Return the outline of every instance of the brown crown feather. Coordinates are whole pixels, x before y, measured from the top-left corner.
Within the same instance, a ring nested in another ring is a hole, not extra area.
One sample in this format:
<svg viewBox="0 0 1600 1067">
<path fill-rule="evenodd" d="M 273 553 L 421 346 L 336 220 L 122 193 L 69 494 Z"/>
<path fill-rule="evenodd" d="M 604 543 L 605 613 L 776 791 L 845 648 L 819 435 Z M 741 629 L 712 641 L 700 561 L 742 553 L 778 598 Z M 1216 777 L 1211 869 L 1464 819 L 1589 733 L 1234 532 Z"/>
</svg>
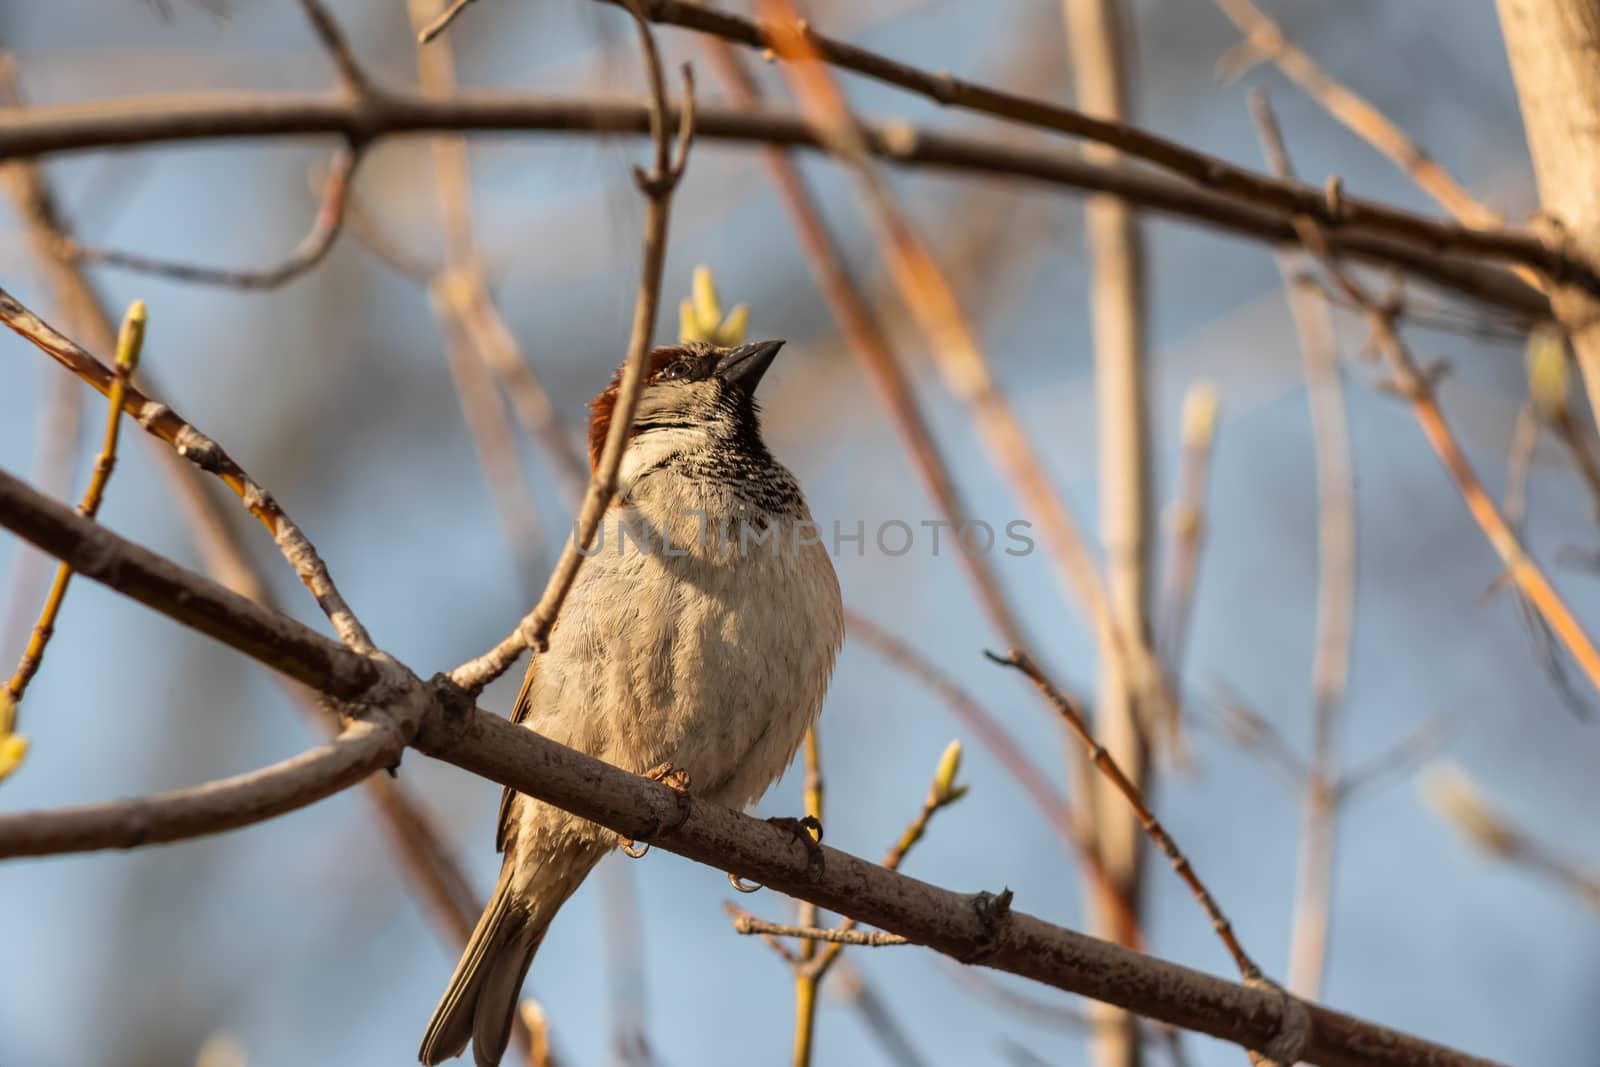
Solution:
<svg viewBox="0 0 1600 1067">
<path fill-rule="evenodd" d="M 591 474 L 597 472 L 600 459 L 609 430 L 620 387 L 623 372 L 625 363 L 617 368 L 607 388 L 589 402 L 590 415 L 588 437 L 588 452 Z M 679 346 L 662 346 L 652 350 L 647 359 L 645 375 L 647 382 L 672 362 L 686 354 L 685 349 Z"/>
</svg>

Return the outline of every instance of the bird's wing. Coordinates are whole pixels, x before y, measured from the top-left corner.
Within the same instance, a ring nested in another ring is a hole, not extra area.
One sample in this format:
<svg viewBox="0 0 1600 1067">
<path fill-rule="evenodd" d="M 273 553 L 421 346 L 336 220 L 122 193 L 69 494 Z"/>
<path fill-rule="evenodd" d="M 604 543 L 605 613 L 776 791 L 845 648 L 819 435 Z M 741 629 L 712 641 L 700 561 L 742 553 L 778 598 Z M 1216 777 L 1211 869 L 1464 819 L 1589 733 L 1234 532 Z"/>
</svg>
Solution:
<svg viewBox="0 0 1600 1067">
<path fill-rule="evenodd" d="M 530 662 L 510 717 L 510 722 L 515 725 L 525 722 L 531 711 L 531 691 L 538 663 L 538 656 L 536 652 Z M 511 803 L 518 792 L 507 786 L 503 791 L 497 819 L 496 848 L 498 852 L 505 852 L 511 827 Z"/>
</svg>

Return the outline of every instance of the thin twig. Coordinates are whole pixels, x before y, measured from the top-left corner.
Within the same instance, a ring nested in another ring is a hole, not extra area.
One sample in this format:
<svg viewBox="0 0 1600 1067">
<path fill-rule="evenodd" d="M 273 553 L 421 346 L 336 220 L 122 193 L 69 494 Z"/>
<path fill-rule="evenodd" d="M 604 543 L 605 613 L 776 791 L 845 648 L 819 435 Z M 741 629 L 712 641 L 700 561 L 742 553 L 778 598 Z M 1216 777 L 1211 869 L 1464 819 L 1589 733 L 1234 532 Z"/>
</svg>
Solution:
<svg viewBox="0 0 1600 1067">
<path fill-rule="evenodd" d="M 1247 57 L 1252 63 L 1268 59 L 1338 121 L 1380 151 L 1446 210 L 1470 226 L 1497 227 L 1501 220 L 1455 180 L 1411 138 L 1378 109 L 1331 76 L 1286 36 L 1280 27 L 1250 0 L 1216 0 L 1219 7 L 1245 35 L 1241 50 L 1224 59 L 1219 68 L 1225 80 L 1237 78 L 1247 65 L 1237 61 Z M 1276 174 L 1279 179 L 1292 180 L 1292 176 Z"/>
<path fill-rule="evenodd" d="M 897 361 L 887 336 L 861 295 L 862 287 L 851 274 L 836 241 L 829 232 L 811 190 L 785 150 L 773 146 L 762 153 L 770 179 L 781 200 L 812 275 L 849 348 L 873 384 L 942 520 L 953 530 L 966 529 L 968 509 L 901 364 Z M 990 622 L 1007 644 L 1025 644 L 1020 622 L 985 553 L 956 553 Z M 758 87 L 726 40 L 709 36 L 702 40 L 703 49 L 728 98 L 738 107 L 752 109 L 761 102 Z"/>
<path fill-rule="evenodd" d="M 333 246 L 344 224 L 353 176 L 361 154 L 347 147 L 339 150 L 333 158 L 324 181 L 318 209 L 310 228 L 289 256 L 273 266 L 237 270 L 182 263 L 134 253 L 85 245 L 70 237 L 59 237 L 56 251 L 64 258 L 86 264 L 100 264 L 185 282 L 249 290 L 276 288 L 308 272 L 322 262 Z"/>
<path fill-rule="evenodd" d="M 416 33 L 419 44 L 425 45 L 431 42 L 442 33 L 462 12 L 474 0 L 452 0 L 434 19 Z"/>
<path fill-rule="evenodd" d="M 1111 617 L 1127 641 L 1150 641 L 1149 610 L 1152 495 L 1149 401 L 1147 375 L 1144 243 L 1136 215 L 1126 203 L 1104 195 L 1089 198 L 1085 210 L 1096 417 L 1100 542 L 1105 555 L 1106 596 Z M 1096 119 L 1121 123 L 1132 114 L 1127 65 L 1134 51 L 1121 0 L 1061 0 L 1078 109 Z M 1166 701 L 1159 717 L 1153 715 L 1135 664 L 1114 639 L 1099 641 L 1095 721 L 1106 746 L 1140 791 L 1150 786 L 1152 745 L 1175 734 L 1177 700 Z M 1146 867 L 1139 826 L 1126 806 L 1117 803 L 1106 783 L 1087 774 L 1081 748 L 1068 740 L 1069 763 L 1094 824 L 1099 856 L 1124 911 L 1139 915 Z M 1094 1010 L 1109 1022 L 1095 1032 L 1092 1054 L 1103 1067 L 1138 1067 L 1142 1038 L 1135 1016 L 1096 1005 Z M 1100 904 L 1091 884 L 1087 913 L 1093 931 L 1118 938 L 1127 926 Z M 1086 157 L 1113 164 L 1121 158 L 1117 149 L 1099 143 L 1084 146 Z"/>
<path fill-rule="evenodd" d="M 1033 803 L 1057 835 L 1090 874 L 1097 892 L 1103 895 L 1108 906 L 1114 907 L 1122 899 L 1111 888 L 1099 861 L 1097 849 L 1085 823 L 1074 817 L 1069 805 L 1028 754 L 997 719 L 981 703 L 930 660 L 893 633 L 857 612 L 846 608 L 847 631 L 852 639 L 863 641 L 892 664 L 933 691 L 959 720 L 992 754 Z M 1139 926 L 1132 913 L 1125 910 L 1120 919 L 1137 933 Z"/>
<path fill-rule="evenodd" d="M 838 945 L 851 945 L 873 947 L 904 945 L 910 942 L 903 936 L 875 931 L 834 928 L 819 928 L 767 922 L 747 913 L 740 913 L 733 919 L 733 926 L 736 932 L 747 935 L 764 934 L 781 937 L 790 937 L 812 942 L 822 942 Z"/>
<path fill-rule="evenodd" d="M 101 448 L 95 460 L 89 482 L 77 508 L 79 515 L 89 519 L 96 518 L 116 462 L 124 400 L 129 381 L 138 364 L 145 336 L 146 310 L 143 301 L 134 301 L 126 313 L 118 336 L 114 375 L 108 394 L 107 412 Z M 15 730 L 19 706 L 29 683 L 41 665 L 72 577 L 72 569 L 63 563 L 57 569 L 53 583 L 19 664 L 5 688 L 5 706 L 0 708 L 0 738 Z"/>
<path fill-rule="evenodd" d="M 1143 829 L 1164 853 L 1197 900 L 1244 978 L 1249 981 L 1262 979 L 1262 972 L 1237 939 L 1230 923 L 1177 845 L 1148 807 L 1127 776 L 1090 732 L 1082 714 L 1074 704 L 1050 685 L 1027 654 L 1018 650 L 1011 650 L 1005 657 L 985 651 L 987 657 L 998 664 L 1016 669 L 1029 678 L 1050 699 L 1074 733 L 1089 751 L 1093 762 L 1134 810 Z"/>
<path fill-rule="evenodd" d="M 1193 619 L 1197 581 L 1207 530 L 1206 504 L 1220 408 L 1215 389 L 1209 382 L 1197 382 L 1185 393 L 1180 420 L 1181 447 L 1177 485 L 1167 519 L 1170 540 L 1163 572 L 1163 589 L 1156 617 L 1155 646 L 1157 656 L 1169 674 L 1175 712 L 1181 713 L 1182 680 L 1186 657 L 1189 629 Z M 1182 715 L 1168 725 L 1169 743 L 1176 742 Z"/>
<path fill-rule="evenodd" d="M 855 1006 L 868 1030 L 878 1041 L 886 1056 L 897 1067 L 925 1067 L 925 1062 L 912 1043 L 906 1027 L 897 1020 L 882 997 L 858 970 L 845 964 L 837 968 L 832 988 L 838 996 Z"/>
<path fill-rule="evenodd" d="M 1600 909 L 1600 868 L 1575 861 L 1516 825 L 1492 807 L 1477 785 L 1465 771 L 1452 764 L 1429 768 L 1420 782 L 1425 798 L 1432 807 L 1475 845 L 1501 860 L 1544 876 L 1591 907 Z"/>
<path fill-rule="evenodd" d="M 1319 287 L 1305 279 L 1303 255 L 1279 255 L 1279 266 L 1299 339 L 1312 423 L 1318 494 L 1318 578 L 1316 635 L 1312 671 L 1312 742 L 1303 786 L 1302 821 L 1288 963 L 1288 989 L 1308 999 L 1317 999 L 1326 968 L 1338 800 L 1337 730 L 1349 673 L 1355 601 L 1356 537 L 1353 464 L 1339 358 L 1331 311 Z M 1266 155 L 1277 178 L 1293 179 L 1292 167 L 1263 94 L 1251 93 L 1251 104 Z"/>
<path fill-rule="evenodd" d="M 860 131 L 837 85 L 812 53 L 803 23 L 787 0 L 764 0 L 763 9 L 774 14 L 769 26 L 775 50 L 791 61 L 783 68 L 803 109 L 810 113 L 819 137 L 851 168 L 873 224 L 882 241 L 893 281 L 930 342 L 931 353 L 948 390 L 965 405 L 986 450 L 1032 518 L 1040 523 L 1058 578 L 1089 622 L 1097 641 L 1127 663 L 1138 696 L 1151 711 L 1165 706 L 1165 679 L 1156 667 L 1143 634 L 1127 631 L 1114 617 L 1095 562 L 1073 515 L 1053 485 L 1013 410 L 998 389 L 981 346 L 948 281 L 880 176 L 872 169 L 862 145 Z"/>
<path fill-rule="evenodd" d="M 456 684 L 474 695 L 508 668 L 526 648 L 542 653 L 550 631 L 614 494 L 623 451 L 644 383 L 644 373 L 659 304 L 671 196 L 683 172 L 695 128 L 693 79 L 688 65 L 683 68 L 684 102 L 678 113 L 678 141 L 674 150 L 669 130 L 669 111 L 655 43 L 646 22 L 636 15 L 652 92 L 651 122 L 655 149 L 652 171 L 634 170 L 634 180 L 647 202 L 642 271 L 628 353 L 608 435 L 582 505 L 574 531 L 537 605 L 509 636 L 485 654 L 455 669 L 450 675 Z"/>
<path fill-rule="evenodd" d="M 432 139 L 436 183 L 444 240 L 446 269 L 428 285 L 429 301 L 444 334 L 446 362 L 508 547 L 530 594 L 538 588 L 536 574 L 543 564 L 543 532 L 514 431 L 497 394 L 487 366 L 489 360 L 462 318 L 450 310 L 462 301 L 483 307 L 482 314 L 499 320 L 484 286 L 472 219 L 471 184 L 465 139 L 457 134 Z M 423 91 L 445 96 L 455 88 L 453 52 L 448 42 L 426 49 L 418 48 L 417 64 Z M 413 0 L 407 5 L 414 28 L 423 24 L 432 5 L 428 0 Z M 470 290 L 460 297 L 454 291 L 457 287 Z"/>
<path fill-rule="evenodd" d="M 171 409 L 131 386 L 126 388 L 123 409 L 149 433 L 171 445 L 180 456 L 223 481 L 273 536 L 280 550 L 311 593 L 343 642 L 360 652 L 375 648 L 367 631 L 347 605 L 313 545 L 273 497 L 244 471 L 221 446 Z M 48 325 L 0 288 L 0 321 L 103 394 L 109 395 L 115 379 L 114 373 L 87 351 Z"/>
<path fill-rule="evenodd" d="M 1539 394 L 1549 392 L 1548 382 L 1541 383 L 1541 367 L 1552 363 L 1560 377 L 1563 406 L 1567 390 L 1565 345 L 1557 339 L 1558 351 L 1540 353 L 1537 340 L 1530 338 L 1529 400 L 1522 405 L 1513 433 L 1507 464 L 1507 474 L 1502 509 L 1509 527 L 1520 539 L 1524 533 L 1528 487 L 1541 427 Z M 1588 718 L 1592 713 L 1589 702 L 1574 684 L 1550 626 L 1520 590 L 1512 589 L 1513 594 L 1535 659 L 1565 704 L 1578 718 Z M 1498 576 L 1488 589 L 1491 594 L 1507 582 Z M 1553 398 L 1545 396 L 1543 404 Z"/>
</svg>

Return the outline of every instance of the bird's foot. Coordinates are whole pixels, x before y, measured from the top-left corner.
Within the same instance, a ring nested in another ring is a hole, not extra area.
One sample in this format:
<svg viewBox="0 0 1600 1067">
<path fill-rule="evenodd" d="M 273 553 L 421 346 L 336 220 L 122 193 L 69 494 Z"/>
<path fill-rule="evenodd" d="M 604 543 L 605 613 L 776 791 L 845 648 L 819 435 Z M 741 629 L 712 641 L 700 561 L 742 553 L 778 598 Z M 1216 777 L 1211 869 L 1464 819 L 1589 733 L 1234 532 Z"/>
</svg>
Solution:
<svg viewBox="0 0 1600 1067">
<path fill-rule="evenodd" d="M 643 773 L 643 777 L 661 783 L 679 795 L 680 819 L 671 829 L 675 829 L 687 820 L 690 779 L 686 771 L 666 761 Z M 637 844 L 632 838 L 620 837 L 619 842 L 622 851 L 631 858 L 642 858 L 649 850 L 649 844 Z"/>
<path fill-rule="evenodd" d="M 690 787 L 690 779 L 687 771 L 673 765 L 669 762 L 664 762 L 643 773 L 643 777 L 659 782 L 679 793 L 688 795 Z"/>
<path fill-rule="evenodd" d="M 823 831 L 822 823 L 814 816 L 808 815 L 801 818 L 787 817 L 774 817 L 767 820 L 772 825 L 789 833 L 806 848 L 808 856 L 808 871 L 813 877 L 822 870 L 824 855 L 821 846 Z"/>
</svg>

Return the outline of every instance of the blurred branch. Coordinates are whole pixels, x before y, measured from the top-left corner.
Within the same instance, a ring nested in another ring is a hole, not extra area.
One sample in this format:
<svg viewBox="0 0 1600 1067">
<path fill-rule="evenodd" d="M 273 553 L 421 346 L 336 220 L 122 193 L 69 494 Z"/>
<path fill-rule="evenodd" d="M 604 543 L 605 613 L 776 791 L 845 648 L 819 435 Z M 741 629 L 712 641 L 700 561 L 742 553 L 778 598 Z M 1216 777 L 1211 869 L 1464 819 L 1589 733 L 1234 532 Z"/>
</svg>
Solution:
<svg viewBox="0 0 1600 1067">
<path fill-rule="evenodd" d="M 509 635 L 488 652 L 452 671 L 452 682 L 474 695 L 511 666 L 525 648 L 543 652 L 551 629 L 614 493 L 621 461 L 642 389 L 659 303 L 672 194 L 682 176 L 695 130 L 694 83 L 690 67 L 683 66 L 683 103 L 678 112 L 677 146 L 672 143 L 666 93 L 655 42 L 646 22 L 635 13 L 652 92 L 651 121 L 654 157 L 650 172 L 636 166 L 632 177 L 646 201 L 641 273 L 629 346 L 609 431 L 580 510 L 574 530 L 536 606 Z"/>
<path fill-rule="evenodd" d="M 57 239 L 56 250 L 65 259 L 86 264 L 100 264 L 185 282 L 250 290 L 278 287 L 306 273 L 322 262 L 335 243 L 344 223 L 352 180 L 361 153 L 346 147 L 335 154 L 324 180 L 319 206 L 311 227 L 291 254 L 278 264 L 265 268 L 236 270 L 175 262 L 133 253 L 90 246 L 64 235 Z"/>
<path fill-rule="evenodd" d="M 1521 407 L 1513 434 L 1508 462 L 1503 508 L 1508 526 L 1519 539 L 1523 536 L 1526 518 L 1527 492 L 1542 422 L 1546 422 L 1553 411 L 1565 412 L 1570 392 L 1565 341 L 1542 327 L 1529 336 L 1527 357 L 1528 399 Z M 1574 684 L 1550 627 L 1527 597 L 1514 588 L 1513 593 L 1535 659 L 1565 704 L 1579 719 L 1590 716 L 1590 705 Z M 1488 589 L 1490 595 L 1508 582 L 1498 576 Z"/>
<path fill-rule="evenodd" d="M 462 91 L 445 100 L 403 90 L 386 89 L 353 99 L 342 95 L 203 94 L 185 97 L 58 105 L 0 112 L 0 157 L 12 159 L 90 148 L 202 139 L 278 137 L 295 134 L 338 134 L 359 145 L 397 134 L 441 131 L 536 130 L 613 135 L 648 131 L 651 108 L 635 102 Z M 1143 208 L 1177 216 L 1245 237 L 1277 244 L 1296 241 L 1292 216 L 1132 167 L 1095 165 L 1071 150 L 1008 146 L 894 122 L 862 127 L 863 151 L 899 166 L 938 168 L 1017 177 L 1094 192 L 1109 192 Z M 1388 229 L 1353 226 L 1342 222 L 1350 200 L 1341 198 L 1332 209 L 1308 189 L 1323 213 L 1338 216 L 1329 233 L 1340 255 L 1388 265 L 1533 320 L 1551 315 L 1548 299 L 1504 270 L 1440 251 L 1452 247 L 1448 229 L 1418 215 L 1400 230 L 1419 233 L 1416 244 Z M 706 109 L 697 111 L 696 133 L 714 139 L 816 148 L 822 143 L 803 118 L 790 114 Z"/>
<path fill-rule="evenodd" d="M 1600 690 L 1600 656 L 1586 631 L 1525 549 L 1478 479 L 1445 418 L 1435 395 L 1436 370 L 1421 371 L 1401 339 L 1396 324 L 1401 311 L 1401 301 L 1374 297 L 1339 263 L 1313 220 L 1299 220 L 1303 244 L 1318 260 L 1344 294 L 1362 307 L 1374 343 L 1394 378 L 1388 388 L 1408 403 L 1426 438 L 1458 489 L 1471 514 L 1502 561 L 1512 582 L 1531 601 L 1574 657 L 1592 684 Z M 1281 154 L 1281 141 L 1264 100 L 1257 112 L 1267 121 L 1262 130 L 1273 151 Z"/>
<path fill-rule="evenodd" d="M 1195 602 L 1195 590 L 1201 555 L 1207 533 L 1206 500 L 1220 407 L 1214 385 L 1202 381 L 1191 385 L 1184 395 L 1180 423 L 1181 450 L 1177 487 L 1169 514 L 1170 546 L 1166 552 L 1163 591 L 1155 621 L 1155 650 L 1171 679 L 1170 688 L 1174 695 L 1174 712 L 1181 712 L 1182 675 Z M 1173 741 L 1177 738 L 1182 723 L 1177 719 L 1167 725 Z"/>
<path fill-rule="evenodd" d="M 1561 854 L 1552 847 L 1536 839 L 1492 808 L 1470 776 L 1453 763 L 1429 768 L 1419 783 L 1428 804 L 1477 847 L 1509 864 L 1527 869 L 1548 878 L 1592 907 L 1600 909 L 1600 869 L 1588 868 Z"/>
<path fill-rule="evenodd" d="M 896 1020 L 883 999 L 857 969 L 846 964 L 837 968 L 833 988 L 837 994 L 855 1006 L 870 1033 L 877 1039 L 887 1058 L 898 1067 L 923 1067 L 924 1061 L 913 1045 L 904 1027 Z"/>
<path fill-rule="evenodd" d="M 438 200 L 444 239 L 446 270 L 429 285 L 429 300 L 444 334 L 446 360 L 488 490 L 498 512 L 507 546 L 530 593 L 537 588 L 536 573 L 542 564 L 542 529 L 514 433 L 489 374 L 491 360 L 476 333 L 466 327 L 467 316 L 451 314 L 455 307 L 470 307 L 504 331 L 504 326 L 484 283 L 472 222 L 471 183 L 465 139 L 458 135 L 434 137 L 432 144 Z M 417 66 L 423 92 L 444 96 L 455 89 L 454 60 L 450 44 L 417 50 Z M 422 27 L 436 4 L 429 0 L 411 0 L 407 7 L 414 27 Z"/>
<path fill-rule="evenodd" d="M 940 697 L 956 718 L 988 748 L 1090 875 L 1093 885 L 1107 907 L 1116 909 L 1123 899 L 1113 891 L 1099 861 L 1098 852 L 1086 823 L 1073 817 L 1071 809 L 1029 755 L 994 716 L 952 678 L 899 637 L 864 616 L 846 608 L 847 632 L 851 638 L 861 640 L 906 674 L 922 683 Z M 1124 906 L 1119 919 L 1137 933 L 1139 924 Z"/>
<path fill-rule="evenodd" d="M 434 18 L 416 32 L 419 44 L 427 45 L 440 35 L 462 12 L 474 0 L 451 0 Z"/>
<path fill-rule="evenodd" d="M 261 662 L 288 667 L 321 692 L 424 707 L 416 732 L 362 722 L 366 738 L 378 738 L 390 763 L 389 744 L 409 738 L 418 750 L 632 837 L 747 878 L 962 960 L 1001 969 L 1249 1047 L 1268 1047 L 1285 1031 L 1294 1036 L 1309 1017 L 1309 1035 L 1299 1059 L 1323 1067 L 1495 1067 L 1484 1060 L 1254 985 L 1232 983 L 1055 926 L 1005 906 L 995 894 L 963 895 L 929 885 L 823 845 L 818 864 L 787 829 L 696 799 L 601 762 L 471 706 L 467 695 L 444 674 L 426 684 L 378 653 L 364 654 L 329 640 L 291 619 L 272 613 L 105 530 L 0 472 L 0 524 L 72 564 L 80 574 L 108 585 L 187 625 L 200 627 Z M 24 841 L 41 850 L 46 845 L 32 830 L 39 813 L 0 814 L 0 856 L 13 855 Z M 349 692 L 351 678 L 378 676 L 381 661 L 386 685 Z"/>
<path fill-rule="evenodd" d="M 1249 0 L 1216 0 L 1218 6 L 1245 36 L 1239 47 L 1218 65 L 1224 79 L 1232 81 L 1257 62 L 1270 61 L 1340 123 L 1381 152 L 1447 211 L 1471 227 L 1488 228 L 1499 226 L 1502 221 L 1454 179 L 1412 139 L 1377 108 L 1333 78 L 1284 34 L 1281 27 Z M 1293 181 L 1293 175 L 1275 174 L 1280 180 Z"/>
<path fill-rule="evenodd" d="M 1316 220 L 1326 227 L 1354 226 L 1437 248 L 1530 265 L 1600 293 L 1600 277 L 1586 263 L 1547 246 L 1533 233 L 1495 228 L 1478 229 L 1430 220 L 1369 201 L 1350 199 L 1332 205 L 1317 189 L 1260 175 L 1125 123 L 1094 118 L 1073 109 L 958 79 L 945 72 L 928 72 L 815 31 L 808 23 L 793 29 L 776 16 L 758 20 L 679 0 L 642 0 L 643 12 L 653 21 L 680 26 L 791 59 L 798 55 L 795 45 L 826 63 L 929 98 L 942 105 L 971 110 L 1039 129 L 1046 129 L 1101 143 L 1185 177 L 1193 183 L 1241 201 Z M 781 37 L 793 37 L 791 48 L 780 44 Z M 603 0 L 620 6 L 636 0 Z"/>
<path fill-rule="evenodd" d="M 1149 611 L 1152 494 L 1146 340 L 1146 277 L 1143 238 L 1136 216 L 1126 203 L 1104 194 L 1089 198 L 1085 209 L 1093 351 L 1101 548 L 1105 554 L 1106 596 L 1111 617 L 1127 641 L 1152 642 Z M 1120 125 L 1131 116 L 1128 66 L 1135 51 L 1125 10 L 1119 0 L 1061 0 L 1078 110 L 1095 119 Z M 1179 704 L 1174 698 L 1155 716 L 1132 659 L 1113 640 L 1100 642 L 1095 715 L 1104 744 L 1140 791 L 1149 787 L 1152 748 L 1162 727 L 1171 738 Z M 1100 857 L 1125 913 L 1139 916 L 1145 868 L 1140 829 L 1129 808 L 1116 802 L 1106 781 L 1088 778 L 1081 749 L 1068 742 L 1075 781 L 1083 781 Z M 1092 1053 L 1104 1067 L 1135 1067 L 1142 1062 L 1141 1034 L 1135 1016 L 1099 1009 L 1111 1025 L 1096 1030 Z M 1090 929 L 1126 943 L 1127 924 L 1098 904 L 1099 894 L 1089 893 Z M 1103 143 L 1084 145 L 1085 158 L 1115 165 L 1121 153 Z"/>
<path fill-rule="evenodd" d="M 1247 983 L 1261 981 L 1264 975 L 1235 936 L 1231 924 L 1171 837 L 1149 809 L 1135 785 L 1089 730 L 1082 713 L 1070 700 L 1052 688 L 1026 653 L 1012 649 L 1005 657 L 986 651 L 986 656 L 997 664 L 1015 669 L 1030 679 L 1055 705 L 1073 732 L 1089 751 L 1094 764 L 1135 812 L 1144 831 L 1169 859 L 1200 905 Z"/>
<path fill-rule="evenodd" d="M 1312 672 L 1312 737 L 1302 793 L 1302 820 L 1288 966 L 1288 988 L 1307 999 L 1317 999 L 1326 969 L 1338 799 L 1337 731 L 1350 669 L 1356 578 L 1356 531 L 1353 463 L 1337 344 L 1331 310 L 1318 285 L 1304 276 L 1303 253 L 1280 255 L 1279 266 L 1301 350 L 1312 426 L 1318 494 L 1318 577 L 1316 633 Z M 1264 151 L 1276 176 L 1288 180 L 1295 176 L 1263 93 L 1252 93 L 1251 105 Z"/>
<path fill-rule="evenodd" d="M 1151 711 L 1165 705 L 1165 679 L 1154 665 L 1144 634 L 1126 631 L 1113 615 L 1097 565 L 1069 508 L 1053 486 L 1040 457 L 999 388 L 973 328 L 938 264 L 861 147 L 860 132 L 826 66 L 806 58 L 809 47 L 802 22 L 788 0 L 764 0 L 764 8 L 779 16 L 774 47 L 792 61 L 783 68 L 803 109 L 808 111 L 818 133 L 853 172 L 871 222 L 882 243 L 893 282 L 930 343 L 930 352 L 948 391 L 963 404 L 988 455 L 1028 513 L 1041 524 L 1058 580 L 1087 620 L 1099 645 L 1125 662 L 1138 695 Z"/>
<path fill-rule="evenodd" d="M 763 152 L 763 161 L 788 217 L 812 275 L 851 351 L 877 390 L 882 403 L 911 458 L 913 466 L 944 521 L 954 530 L 966 528 L 968 510 L 903 368 L 896 359 L 888 338 L 859 294 L 862 288 L 852 276 L 837 243 L 829 232 L 812 193 L 786 151 L 772 146 Z M 1021 624 L 984 553 L 959 552 L 958 557 L 991 624 L 1008 644 L 1023 644 Z M 738 108 L 753 109 L 761 100 L 755 82 L 726 42 L 711 36 L 702 41 L 704 51 L 727 96 Z"/>
<path fill-rule="evenodd" d="M 182 457 L 223 481 L 273 536 L 285 558 L 315 598 L 342 641 L 361 652 L 374 649 L 369 633 L 348 607 L 315 548 L 275 499 L 243 470 L 221 446 L 167 406 L 148 397 L 135 387 L 127 386 L 122 407 L 147 432 L 171 445 Z M 0 288 L 0 321 L 103 394 L 110 395 L 116 375 L 87 351 L 52 328 Z"/>
</svg>

